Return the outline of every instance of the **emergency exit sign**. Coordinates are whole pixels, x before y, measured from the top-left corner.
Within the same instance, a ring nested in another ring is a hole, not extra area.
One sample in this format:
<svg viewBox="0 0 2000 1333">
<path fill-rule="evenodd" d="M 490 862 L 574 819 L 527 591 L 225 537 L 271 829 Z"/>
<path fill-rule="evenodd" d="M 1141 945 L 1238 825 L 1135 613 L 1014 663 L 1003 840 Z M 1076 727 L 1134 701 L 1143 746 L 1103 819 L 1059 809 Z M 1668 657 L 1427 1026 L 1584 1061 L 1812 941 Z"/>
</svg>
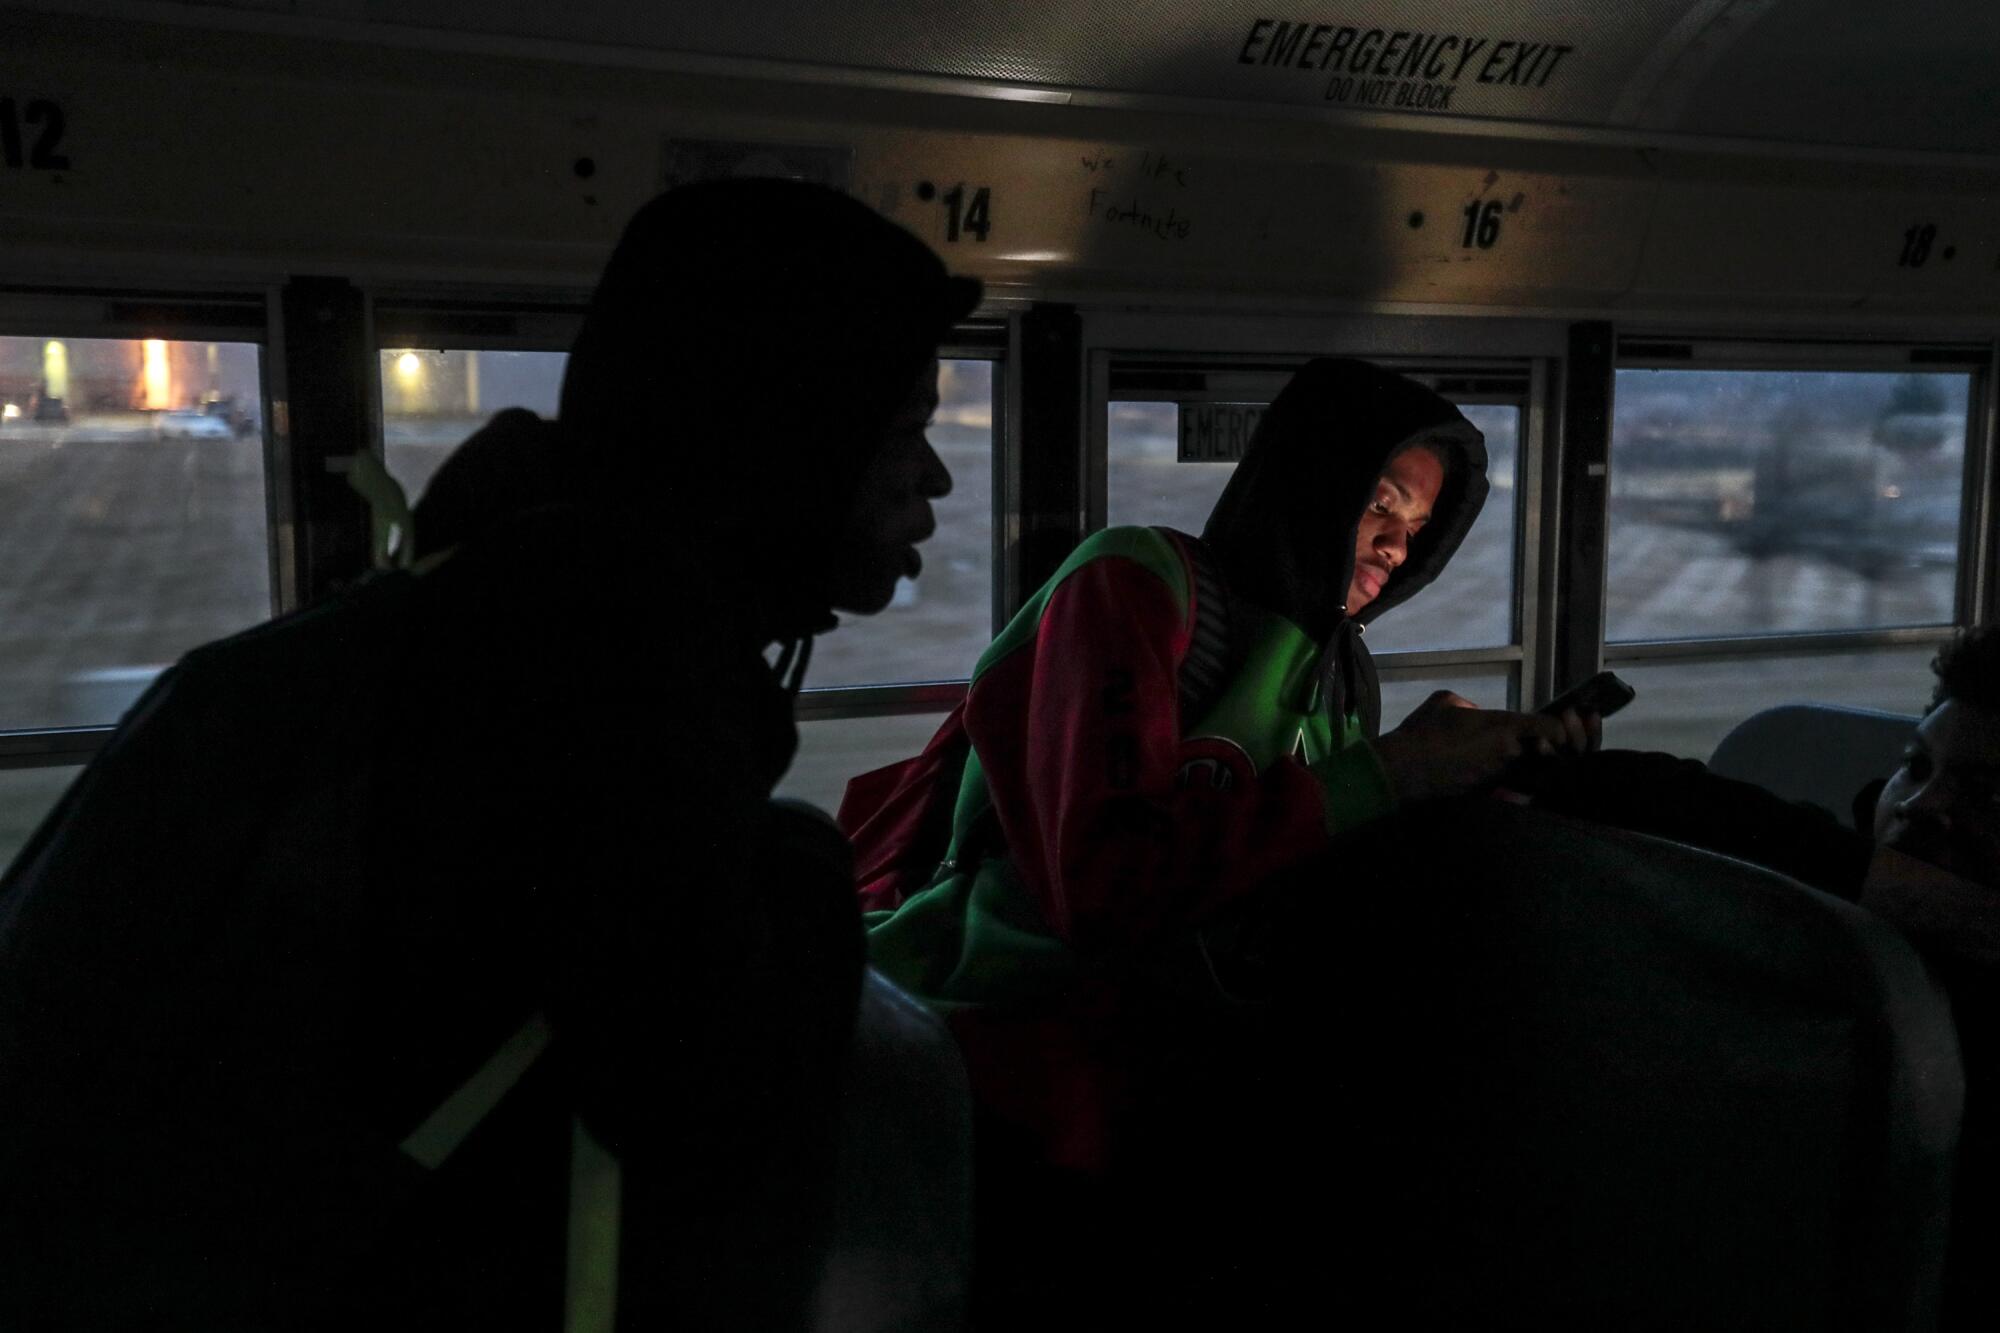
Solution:
<svg viewBox="0 0 2000 1333">
<path fill-rule="evenodd" d="M 1266 409 L 1264 404 L 1191 403 L 1179 405 L 1179 462 L 1238 462 Z"/>
</svg>

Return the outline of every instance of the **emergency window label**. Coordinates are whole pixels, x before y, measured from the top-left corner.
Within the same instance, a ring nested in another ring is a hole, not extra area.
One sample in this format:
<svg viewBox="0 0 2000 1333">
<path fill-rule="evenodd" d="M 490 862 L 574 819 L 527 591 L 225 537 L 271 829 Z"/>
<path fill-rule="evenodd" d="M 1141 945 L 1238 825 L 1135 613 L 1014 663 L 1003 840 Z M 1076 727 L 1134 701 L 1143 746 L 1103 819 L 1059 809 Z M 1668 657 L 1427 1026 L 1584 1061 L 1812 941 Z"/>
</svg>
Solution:
<svg viewBox="0 0 2000 1333">
<path fill-rule="evenodd" d="M 1236 63 L 1290 70 L 1321 80 L 1322 100 L 1339 104 L 1389 110 L 1448 112 L 1464 86 L 1479 84 L 1538 89 L 1547 87 L 1577 48 L 1569 44 L 1449 32 L 1434 32 L 1262 18 L 1253 19 L 1236 53 Z"/>
<path fill-rule="evenodd" d="M 1196 403 L 1179 405 L 1179 462 L 1236 462 L 1240 460 L 1266 409 L 1262 404 Z"/>
</svg>

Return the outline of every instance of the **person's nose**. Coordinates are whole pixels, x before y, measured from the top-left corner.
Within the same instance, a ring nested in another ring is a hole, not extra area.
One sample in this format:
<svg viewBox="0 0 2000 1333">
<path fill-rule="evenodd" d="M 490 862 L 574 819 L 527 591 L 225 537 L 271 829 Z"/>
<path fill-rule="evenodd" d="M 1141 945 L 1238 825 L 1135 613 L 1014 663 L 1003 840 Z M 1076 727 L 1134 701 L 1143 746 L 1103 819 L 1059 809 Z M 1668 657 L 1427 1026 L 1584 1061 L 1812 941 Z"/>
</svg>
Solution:
<svg viewBox="0 0 2000 1333">
<path fill-rule="evenodd" d="M 1406 525 L 1392 521 L 1378 532 L 1374 545 L 1376 554 L 1392 571 L 1403 563 L 1407 557 L 1408 547 L 1408 533 Z"/>
<path fill-rule="evenodd" d="M 1951 795 L 1942 773 L 1934 773 L 1907 797 L 1897 803 L 1896 812 L 1909 822 L 1926 822 L 1948 830 L 1951 825 Z"/>
<path fill-rule="evenodd" d="M 926 439 L 922 449 L 917 484 L 919 493 L 926 499 L 941 499 L 949 495 L 953 487 L 953 480 L 948 469 L 932 445 Z"/>
</svg>

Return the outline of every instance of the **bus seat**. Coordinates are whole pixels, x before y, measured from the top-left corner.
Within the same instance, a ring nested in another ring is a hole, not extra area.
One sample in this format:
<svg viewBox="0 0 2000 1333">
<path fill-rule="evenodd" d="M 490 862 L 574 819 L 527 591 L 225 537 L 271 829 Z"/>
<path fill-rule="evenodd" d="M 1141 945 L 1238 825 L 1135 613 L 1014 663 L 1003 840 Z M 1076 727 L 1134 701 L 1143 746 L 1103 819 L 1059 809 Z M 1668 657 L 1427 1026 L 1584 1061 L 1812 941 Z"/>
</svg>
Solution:
<svg viewBox="0 0 2000 1333">
<path fill-rule="evenodd" d="M 971 1264 L 971 1116 L 969 1087 L 957 1045 L 939 1018 L 872 968 L 865 974 L 842 1108 L 831 1249 L 819 1293 L 818 1333 L 901 1333 L 905 1330 L 947 1330 L 964 1325 Z"/>
<path fill-rule="evenodd" d="M 1901 714 L 1820 704 L 1789 704 L 1757 712 L 1730 731 L 1715 749 L 1708 766 L 1719 775 L 1753 783 L 1784 797 L 1817 805 L 1852 827 L 1854 795 L 1868 783 L 1887 776 L 1900 764 L 1902 752 L 1918 719 Z"/>
<path fill-rule="evenodd" d="M 1327 1215 L 1352 1244 L 1320 1247 L 1355 1265 L 1356 1284 L 1320 1283 L 1320 1289 L 1390 1291 L 1411 1308 L 1407 1326 L 1444 1328 L 1916 1330 L 1934 1327 L 1964 1087 L 1947 1001 L 1903 938 L 1864 911 L 1762 869 L 1676 844 L 1485 799 L 1405 811 L 1341 839 L 1329 865 L 1340 877 L 1319 931 L 1280 921 L 1304 957 L 1316 953 L 1335 1040 L 1318 1028 L 1322 1096 L 1298 1099 L 1288 1179 L 1300 1180 L 1301 1144 L 1324 1157 Z"/>
</svg>

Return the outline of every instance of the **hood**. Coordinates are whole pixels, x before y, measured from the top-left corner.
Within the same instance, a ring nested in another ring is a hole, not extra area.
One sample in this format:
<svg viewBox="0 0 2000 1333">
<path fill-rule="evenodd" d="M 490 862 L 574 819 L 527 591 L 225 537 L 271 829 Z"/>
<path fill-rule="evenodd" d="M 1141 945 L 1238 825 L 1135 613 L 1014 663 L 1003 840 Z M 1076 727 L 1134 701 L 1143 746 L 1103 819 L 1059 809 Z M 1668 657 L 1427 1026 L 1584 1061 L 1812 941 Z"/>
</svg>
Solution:
<svg viewBox="0 0 2000 1333">
<path fill-rule="evenodd" d="M 836 190 L 787 180 L 729 180 L 685 186 L 653 199 L 633 218 L 607 264 L 567 364 L 559 419 L 566 448 L 579 460 L 585 504 L 624 516 L 647 554 L 664 554 L 697 571 L 701 583 L 758 605 L 774 639 L 812 633 L 833 623 L 820 577 L 860 475 L 890 418 L 951 328 L 979 300 L 979 283 L 951 275 L 919 239 Z"/>
<path fill-rule="evenodd" d="M 457 447 L 433 473 L 416 503 L 413 515 L 417 557 L 424 558 L 468 541 L 482 539 L 519 514 L 571 502 L 574 482 L 557 427 L 524 409 L 512 408 L 502 411 Z"/>
<path fill-rule="evenodd" d="M 1353 571 L 1357 526 L 1387 460 L 1406 443 L 1430 442 L 1444 453 L 1446 476 L 1431 519 L 1411 542 L 1408 558 L 1392 574 L 1380 595 L 1351 619 L 1362 625 L 1409 598 L 1436 578 L 1469 531 L 1488 494 L 1484 438 L 1453 405 L 1429 389 L 1402 376 L 1356 359 L 1315 359 L 1300 369 L 1272 402 L 1201 535 L 1237 593 L 1296 624 L 1323 646 L 1346 617 L 1344 606 Z"/>
</svg>

